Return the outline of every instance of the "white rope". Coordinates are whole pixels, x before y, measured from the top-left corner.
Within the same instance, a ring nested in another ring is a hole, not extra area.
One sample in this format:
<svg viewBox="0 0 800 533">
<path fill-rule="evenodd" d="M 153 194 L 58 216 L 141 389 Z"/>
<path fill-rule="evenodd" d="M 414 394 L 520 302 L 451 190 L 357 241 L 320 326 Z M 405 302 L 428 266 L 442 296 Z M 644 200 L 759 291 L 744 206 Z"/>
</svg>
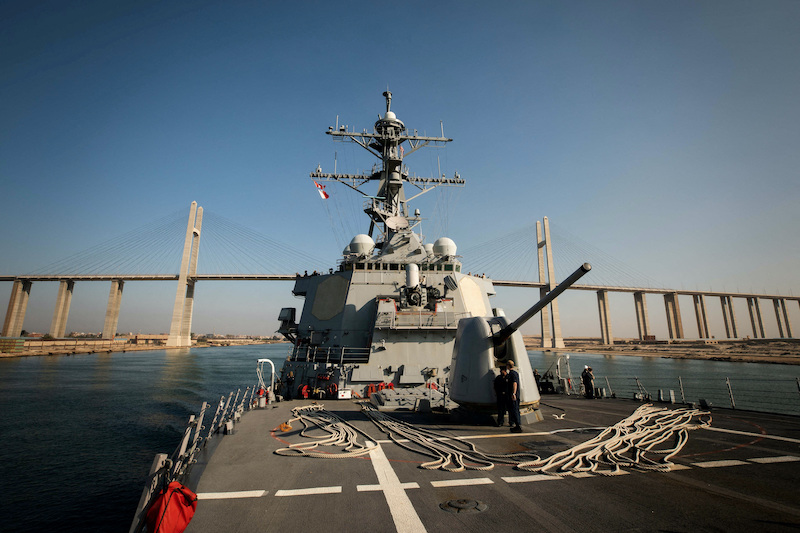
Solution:
<svg viewBox="0 0 800 533">
<path fill-rule="evenodd" d="M 377 447 L 377 443 L 369 446 L 358 442 L 359 433 L 374 444 L 374 440 L 336 415 L 324 409 L 322 404 L 313 404 L 292 409 L 293 417 L 286 424 L 296 421 L 303 422 L 304 428 L 300 433 L 301 436 L 314 440 L 314 442 L 293 444 L 286 448 L 275 450 L 275 454 L 286 456 L 302 456 L 318 458 L 344 458 L 359 457 L 368 454 Z M 312 451 L 321 446 L 339 446 L 343 451 L 335 453 Z M 323 430 L 328 436 L 319 437 L 308 434 L 315 429 Z"/>
<path fill-rule="evenodd" d="M 378 410 L 368 402 L 362 402 L 362 410 L 373 422 L 383 432 L 397 445 L 413 452 L 431 457 L 435 460 L 421 464 L 421 468 L 432 470 L 439 469 L 452 472 L 460 472 L 466 470 L 488 471 L 494 468 L 494 463 L 515 464 L 522 458 L 539 460 L 539 456 L 531 453 L 491 454 L 479 451 L 472 443 L 459 438 L 423 429 L 393 418 Z"/>
<path fill-rule="evenodd" d="M 666 408 L 656 408 L 646 403 L 628 417 L 604 430 L 594 438 L 545 459 L 518 464 L 517 469 L 558 476 L 564 476 L 585 472 L 590 472 L 605 475 L 620 475 L 623 467 L 647 471 L 669 471 L 675 466 L 670 459 L 681 450 L 688 440 L 688 431 L 702 427 L 710 427 L 711 420 L 710 413 L 697 409 L 685 408 L 670 410 Z M 672 447 L 660 448 L 672 438 L 675 442 Z M 658 460 L 652 459 L 649 455 L 663 456 Z"/>
</svg>

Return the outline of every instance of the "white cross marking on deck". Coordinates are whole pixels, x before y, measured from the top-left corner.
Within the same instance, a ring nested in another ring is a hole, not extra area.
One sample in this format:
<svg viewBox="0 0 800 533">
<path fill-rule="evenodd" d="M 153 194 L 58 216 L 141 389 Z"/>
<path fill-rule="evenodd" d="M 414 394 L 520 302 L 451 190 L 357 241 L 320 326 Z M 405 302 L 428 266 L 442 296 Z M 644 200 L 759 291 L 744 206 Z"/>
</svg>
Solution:
<svg viewBox="0 0 800 533">
<path fill-rule="evenodd" d="M 316 487 L 301 489 L 296 489 L 280 490 L 276 491 L 275 496 L 297 496 L 308 495 L 325 494 L 342 493 L 342 486 L 330 486 L 328 487 Z"/>
<path fill-rule="evenodd" d="M 371 461 L 379 482 L 379 485 L 383 491 L 398 533 L 411 533 L 426 532 L 425 528 L 392 467 L 379 444 L 369 452 Z M 367 445 L 372 446 L 371 442 L 367 441 Z"/>
<path fill-rule="evenodd" d="M 495 483 L 489 478 L 468 478 L 466 479 L 445 480 L 439 481 L 432 481 L 431 484 L 434 487 L 450 487 L 459 486 L 478 485 L 491 484 Z"/>
<path fill-rule="evenodd" d="M 800 461 L 800 457 L 792 456 L 776 456 L 772 457 L 755 458 L 749 459 L 749 461 L 759 463 L 774 463 L 791 462 Z"/>
<path fill-rule="evenodd" d="M 198 500 L 225 499 L 246 498 L 255 498 L 264 496 L 267 492 L 266 490 L 252 490 L 250 491 L 242 491 L 220 492 L 197 493 Z"/>
<path fill-rule="evenodd" d="M 724 467 L 729 466 L 735 466 L 748 464 L 747 462 L 738 460 L 719 460 L 717 461 L 712 461 L 692 463 L 693 466 L 704 468 Z"/>
</svg>

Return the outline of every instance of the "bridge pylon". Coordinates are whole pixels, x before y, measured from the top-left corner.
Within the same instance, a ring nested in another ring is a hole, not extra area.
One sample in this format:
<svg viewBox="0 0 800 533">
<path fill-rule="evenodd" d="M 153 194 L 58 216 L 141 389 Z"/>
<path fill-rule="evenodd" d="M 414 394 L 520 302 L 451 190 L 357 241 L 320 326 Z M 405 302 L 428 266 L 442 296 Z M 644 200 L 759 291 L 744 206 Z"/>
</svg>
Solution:
<svg viewBox="0 0 800 533">
<path fill-rule="evenodd" d="M 542 233 L 542 223 L 536 221 L 536 233 L 538 253 L 539 282 L 548 284 L 540 289 L 540 294 L 542 298 L 557 285 L 555 278 L 551 239 L 548 217 L 543 217 L 544 235 Z M 564 348 L 564 342 L 561 330 L 560 318 L 557 299 L 554 299 L 550 304 L 541 310 L 541 346 L 547 348 Z"/>
<path fill-rule="evenodd" d="M 203 208 L 197 206 L 197 202 L 192 202 L 187 227 L 184 247 L 180 270 L 175 302 L 169 336 L 167 342 L 167 347 L 186 347 L 191 346 L 191 331 L 196 270 L 203 214 Z"/>
</svg>

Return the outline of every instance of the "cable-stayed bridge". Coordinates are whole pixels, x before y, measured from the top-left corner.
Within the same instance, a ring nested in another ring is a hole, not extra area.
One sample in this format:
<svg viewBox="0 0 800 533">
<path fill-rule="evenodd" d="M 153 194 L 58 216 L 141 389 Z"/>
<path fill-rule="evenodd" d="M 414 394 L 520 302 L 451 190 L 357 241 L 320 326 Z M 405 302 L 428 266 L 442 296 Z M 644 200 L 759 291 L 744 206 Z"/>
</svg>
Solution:
<svg viewBox="0 0 800 533">
<path fill-rule="evenodd" d="M 0 276 L 0 280 L 13 283 L 2 331 L 2 337 L 18 337 L 22 331 L 29 296 L 34 282 L 59 282 L 59 288 L 49 333 L 54 338 L 64 337 L 75 282 L 111 282 L 102 335 L 111 340 L 116 334 L 125 281 L 172 281 L 178 284 L 167 346 L 190 346 L 195 285 L 199 281 L 291 281 L 300 275 L 309 275 L 306 269 L 309 265 L 330 265 L 332 261 L 319 258 L 251 230 L 212 213 L 205 213 L 193 202 L 187 224 L 185 212 L 176 212 L 110 241 L 103 243 L 27 274 Z M 779 338 L 793 337 L 787 302 L 800 302 L 800 297 L 772 294 L 673 289 L 660 287 L 657 282 L 633 270 L 611 257 L 571 236 L 552 231 L 546 217 L 542 222 L 464 250 L 461 255 L 468 257 L 471 272 L 489 273 L 495 286 L 538 288 L 542 296 L 552 289 L 571 267 L 588 259 L 593 265 L 592 284 L 575 284 L 569 290 L 596 292 L 600 331 L 603 344 L 614 343 L 608 293 L 628 293 L 633 295 L 639 340 L 654 340 L 647 305 L 647 295 L 663 296 L 669 339 L 686 339 L 678 297 L 692 297 L 698 339 L 710 338 L 706 298 L 718 298 L 727 338 L 740 338 L 752 332 L 752 338 L 766 338 L 761 302 L 772 302 Z M 541 313 L 542 347 L 564 347 L 557 299 Z M 746 301 L 750 328 L 740 328 L 733 305 L 734 298 Z M 199 254 L 201 233 L 203 238 L 203 253 Z"/>
</svg>

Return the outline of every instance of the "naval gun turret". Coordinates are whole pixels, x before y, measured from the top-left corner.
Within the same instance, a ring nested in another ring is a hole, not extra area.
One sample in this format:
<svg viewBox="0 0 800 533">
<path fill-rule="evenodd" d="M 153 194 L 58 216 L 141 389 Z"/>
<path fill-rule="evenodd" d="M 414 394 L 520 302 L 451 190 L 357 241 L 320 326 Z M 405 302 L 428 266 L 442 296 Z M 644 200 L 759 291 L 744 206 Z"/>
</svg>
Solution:
<svg viewBox="0 0 800 533">
<path fill-rule="evenodd" d="M 534 379 L 522 336 L 518 330 L 526 322 L 591 269 L 591 264 L 585 263 L 516 320 L 510 323 L 500 310 L 496 310 L 496 315 L 491 317 L 471 317 L 461 319 L 458 324 L 450 372 L 450 398 L 461 406 L 473 410 L 485 410 L 493 408 L 496 404 L 492 385 L 499 368 L 509 360 L 514 362 L 520 377 L 520 403 L 523 421 L 530 422 L 537 417 L 536 413 L 540 397 Z"/>
</svg>

